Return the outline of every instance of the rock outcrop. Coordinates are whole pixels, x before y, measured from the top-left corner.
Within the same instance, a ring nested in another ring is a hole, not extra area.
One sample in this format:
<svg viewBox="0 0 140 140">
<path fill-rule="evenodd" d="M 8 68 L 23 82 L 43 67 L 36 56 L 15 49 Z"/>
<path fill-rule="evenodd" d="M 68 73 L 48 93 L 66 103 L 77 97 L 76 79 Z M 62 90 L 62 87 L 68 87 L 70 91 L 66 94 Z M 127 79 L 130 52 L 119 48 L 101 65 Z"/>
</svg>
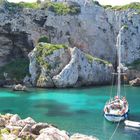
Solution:
<svg viewBox="0 0 140 140">
<path fill-rule="evenodd" d="M 132 86 L 140 86 L 140 78 L 136 78 L 136 79 L 129 81 L 129 84 Z"/>
<path fill-rule="evenodd" d="M 13 90 L 16 91 L 27 91 L 27 87 L 20 84 L 16 84 L 18 85 L 13 86 Z"/>
<path fill-rule="evenodd" d="M 93 85 L 102 84 L 106 84 L 110 83 L 111 79 L 111 75 L 109 74 L 113 72 L 113 68 L 112 65 L 108 62 L 92 56 L 83 52 L 79 49 L 75 47 L 74 48 L 70 48 L 65 46 L 48 44 L 46 43 L 39 43 L 39 45 L 29 54 L 30 62 L 30 67 L 31 79 L 32 83 L 36 86 L 43 87 L 71 87 L 84 85 L 88 85 L 95 84 Z"/>
<path fill-rule="evenodd" d="M 65 130 L 60 130 L 57 128 L 49 124 L 45 123 L 39 123 L 35 122 L 32 118 L 29 117 L 23 120 L 16 114 L 17 115 L 10 114 L 6 114 L 4 115 L 0 115 L 0 124 L 2 124 L 0 128 L 0 139 L 3 140 L 14 140 L 16 139 L 21 140 L 25 139 L 32 140 L 80 140 L 98 140 L 98 139 L 92 136 L 88 136 L 81 134 L 75 134 L 72 136 L 69 135 L 68 132 L 64 131 Z"/>
</svg>

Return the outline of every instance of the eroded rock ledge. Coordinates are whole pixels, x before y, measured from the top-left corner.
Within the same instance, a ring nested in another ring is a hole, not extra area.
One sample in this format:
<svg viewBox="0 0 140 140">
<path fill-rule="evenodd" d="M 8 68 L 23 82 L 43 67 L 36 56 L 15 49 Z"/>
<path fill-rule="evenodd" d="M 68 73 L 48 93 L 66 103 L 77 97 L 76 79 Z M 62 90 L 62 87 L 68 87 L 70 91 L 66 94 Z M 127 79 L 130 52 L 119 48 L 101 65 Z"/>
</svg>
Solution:
<svg viewBox="0 0 140 140">
<path fill-rule="evenodd" d="M 63 130 L 59 130 L 59 129 L 52 125 L 47 123 L 43 123 L 39 122 L 40 123 L 34 122 L 36 121 L 29 117 L 25 119 L 21 119 L 17 114 L 6 114 L 4 115 L 0 115 L 0 140 L 98 140 L 98 139 L 92 136 L 88 136 L 81 134 L 74 134 L 71 136 L 70 137 L 69 133 Z"/>
</svg>

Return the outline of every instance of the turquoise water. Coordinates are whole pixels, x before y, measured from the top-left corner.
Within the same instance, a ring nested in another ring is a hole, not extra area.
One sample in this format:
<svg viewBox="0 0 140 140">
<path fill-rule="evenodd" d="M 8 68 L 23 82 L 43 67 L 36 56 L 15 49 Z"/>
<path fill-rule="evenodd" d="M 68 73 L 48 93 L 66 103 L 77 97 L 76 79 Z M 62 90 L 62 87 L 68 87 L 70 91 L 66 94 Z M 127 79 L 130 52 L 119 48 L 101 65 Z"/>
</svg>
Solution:
<svg viewBox="0 0 140 140">
<path fill-rule="evenodd" d="M 71 133 L 77 132 L 95 136 L 102 140 L 109 140 L 117 124 L 106 121 L 103 116 L 103 112 L 102 112 L 105 102 L 109 99 L 111 87 L 107 86 L 103 87 L 88 88 L 76 89 L 63 89 L 65 90 L 59 89 L 55 90 L 51 89 L 33 89 L 26 93 L 22 92 L 14 92 L 10 90 L 6 89 L 0 89 L 0 113 L 17 113 L 23 118 L 30 116 L 34 118 L 37 121 L 41 121 L 51 123 L 57 126 L 61 129 L 64 129 Z M 130 107 L 130 114 L 129 116 L 130 120 L 140 121 L 140 87 L 131 87 L 127 86 L 125 91 L 123 93 L 127 92 L 127 97 Z M 112 140 L 140 140 L 140 130 L 130 128 L 126 128 L 122 122 Z"/>
</svg>

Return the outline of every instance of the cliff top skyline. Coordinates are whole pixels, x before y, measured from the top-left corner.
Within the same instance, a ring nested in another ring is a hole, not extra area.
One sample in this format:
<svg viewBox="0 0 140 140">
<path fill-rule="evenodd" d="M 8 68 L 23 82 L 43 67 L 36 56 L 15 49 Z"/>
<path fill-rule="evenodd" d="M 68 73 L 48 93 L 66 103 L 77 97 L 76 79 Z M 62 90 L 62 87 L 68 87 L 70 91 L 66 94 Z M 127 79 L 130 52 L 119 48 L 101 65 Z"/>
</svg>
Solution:
<svg viewBox="0 0 140 140">
<path fill-rule="evenodd" d="M 114 0 L 97 0 L 100 4 L 105 5 L 113 5 L 111 6 L 119 5 L 123 5 L 128 4 L 132 2 L 140 2 L 140 0 L 127 0 L 121 1 L 123 0 L 116 0 L 118 1 Z M 7 0 L 10 2 L 35 2 L 38 0 Z M 87 0 L 87 1 L 88 1 L 89 0 Z"/>
</svg>

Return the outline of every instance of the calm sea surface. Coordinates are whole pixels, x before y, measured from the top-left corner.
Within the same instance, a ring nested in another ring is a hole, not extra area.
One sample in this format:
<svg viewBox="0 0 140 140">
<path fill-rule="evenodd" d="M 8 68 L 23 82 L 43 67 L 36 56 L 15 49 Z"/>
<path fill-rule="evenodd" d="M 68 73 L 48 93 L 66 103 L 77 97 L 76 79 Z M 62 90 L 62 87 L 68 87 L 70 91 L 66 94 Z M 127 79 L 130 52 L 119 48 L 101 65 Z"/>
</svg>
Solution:
<svg viewBox="0 0 140 140">
<path fill-rule="evenodd" d="M 14 92 L 8 89 L 0 89 L 0 113 L 17 113 L 23 118 L 30 116 L 34 118 L 37 121 L 39 121 L 51 123 L 57 126 L 61 129 L 65 129 L 72 134 L 77 132 L 95 136 L 102 140 L 109 140 L 117 124 L 115 123 L 111 123 L 105 120 L 103 116 L 103 110 L 105 102 L 109 99 L 111 87 L 109 86 L 102 87 L 87 88 L 75 89 L 67 89 L 61 90 L 63 89 L 33 89 L 26 93 L 22 92 Z M 123 94 L 126 95 L 128 101 L 130 106 L 129 119 L 136 121 L 140 121 L 140 87 L 132 87 L 126 86 L 123 90 Z M 125 127 L 123 122 L 122 122 L 114 135 L 113 140 L 140 140 L 140 129 L 129 128 Z M 115 91 L 115 86 L 112 90 Z"/>
</svg>

